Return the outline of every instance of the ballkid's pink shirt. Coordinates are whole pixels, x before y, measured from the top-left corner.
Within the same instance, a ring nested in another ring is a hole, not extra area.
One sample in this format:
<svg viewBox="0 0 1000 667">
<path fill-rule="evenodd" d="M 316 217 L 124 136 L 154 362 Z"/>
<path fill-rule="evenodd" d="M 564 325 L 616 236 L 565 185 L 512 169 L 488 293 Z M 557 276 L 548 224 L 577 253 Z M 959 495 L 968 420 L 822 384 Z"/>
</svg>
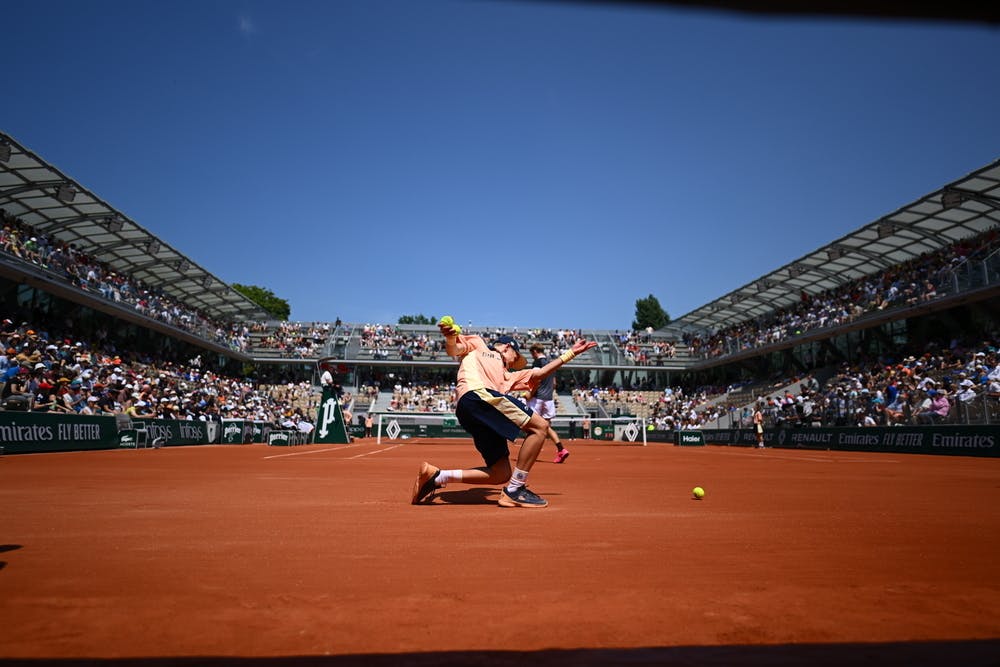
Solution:
<svg viewBox="0 0 1000 667">
<path fill-rule="evenodd" d="M 532 389 L 529 379 L 531 375 L 531 368 L 511 373 L 507 371 L 501 354 L 490 349 L 480 336 L 472 335 L 459 335 L 457 339 L 471 350 L 460 358 L 460 365 L 457 377 L 456 391 L 459 399 L 468 391 L 486 388 L 493 389 L 505 394 L 515 390 L 527 391 Z"/>
</svg>

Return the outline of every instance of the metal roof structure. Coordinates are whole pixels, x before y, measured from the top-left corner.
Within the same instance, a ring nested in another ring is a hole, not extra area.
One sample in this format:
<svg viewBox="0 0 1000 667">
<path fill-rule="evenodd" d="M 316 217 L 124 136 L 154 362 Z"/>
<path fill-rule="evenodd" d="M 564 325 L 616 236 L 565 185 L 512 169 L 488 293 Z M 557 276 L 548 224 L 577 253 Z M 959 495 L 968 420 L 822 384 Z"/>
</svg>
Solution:
<svg viewBox="0 0 1000 667">
<path fill-rule="evenodd" d="M 1000 159 L 836 240 L 670 322 L 670 326 L 686 330 L 719 330 L 793 306 L 800 301 L 803 292 L 815 296 L 976 235 L 1000 224 Z"/>
<path fill-rule="evenodd" d="M 951 23 L 966 22 L 992 24 L 1000 23 L 1000 7 L 986 3 L 956 2 L 947 3 L 928 2 L 924 3 L 902 2 L 895 0 L 814 0 L 807 2 L 800 0 L 626 0 L 627 3 L 643 6 L 681 8 L 691 7 L 702 11 L 712 9 L 746 13 L 769 17 L 795 16 L 832 18 L 931 21 L 941 23 Z M 605 4 L 619 3 L 624 0 L 603 0 Z"/>
<path fill-rule="evenodd" d="M 80 251 L 106 264 L 113 270 L 157 288 L 179 302 L 213 317 L 221 316 L 237 320 L 270 318 L 265 311 L 217 277 L 188 258 L 49 163 L 27 149 L 7 134 L 0 132 L 0 208 L 49 237 L 74 245 Z"/>
</svg>

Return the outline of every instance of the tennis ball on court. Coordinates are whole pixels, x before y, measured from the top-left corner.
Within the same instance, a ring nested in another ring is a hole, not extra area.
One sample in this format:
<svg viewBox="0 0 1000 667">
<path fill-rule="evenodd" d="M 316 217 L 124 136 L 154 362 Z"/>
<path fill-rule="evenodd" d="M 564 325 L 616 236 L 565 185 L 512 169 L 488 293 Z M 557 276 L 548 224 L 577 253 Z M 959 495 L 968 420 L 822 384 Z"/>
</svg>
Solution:
<svg viewBox="0 0 1000 667">
<path fill-rule="evenodd" d="M 701 487 L 695 487 L 692 491 L 693 498 L 699 500 L 703 499 L 705 495 L 705 490 Z"/>
</svg>

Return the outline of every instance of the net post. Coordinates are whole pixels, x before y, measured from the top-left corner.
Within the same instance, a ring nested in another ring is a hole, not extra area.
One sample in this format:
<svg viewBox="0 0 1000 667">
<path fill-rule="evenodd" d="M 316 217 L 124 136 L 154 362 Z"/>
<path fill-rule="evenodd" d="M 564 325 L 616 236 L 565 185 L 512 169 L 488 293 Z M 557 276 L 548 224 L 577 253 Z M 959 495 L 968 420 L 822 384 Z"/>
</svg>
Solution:
<svg viewBox="0 0 1000 667">
<path fill-rule="evenodd" d="M 381 444 L 382 426 L 383 414 L 379 412 L 378 416 L 377 433 L 377 437 L 376 444 Z"/>
<path fill-rule="evenodd" d="M 643 446 L 647 446 L 647 439 L 646 435 L 647 431 L 647 422 L 644 416 L 640 421 L 640 426 L 641 426 Z"/>
</svg>

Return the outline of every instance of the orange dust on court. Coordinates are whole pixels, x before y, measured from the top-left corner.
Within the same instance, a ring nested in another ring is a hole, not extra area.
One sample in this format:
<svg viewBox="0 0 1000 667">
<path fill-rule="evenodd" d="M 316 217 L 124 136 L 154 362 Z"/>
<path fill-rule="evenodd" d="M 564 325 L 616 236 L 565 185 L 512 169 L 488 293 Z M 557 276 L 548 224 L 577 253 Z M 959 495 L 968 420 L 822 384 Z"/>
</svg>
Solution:
<svg viewBox="0 0 1000 667">
<path fill-rule="evenodd" d="M 150 665 L 389 665 L 804 664 L 998 664 L 1000 652 L 1000 460 L 985 458 L 715 447 L 633 446 L 569 441 L 573 454 L 565 465 L 548 464 L 552 449 L 545 448 L 528 484 L 551 503 L 547 509 L 500 509 L 496 489 L 450 485 L 429 506 L 408 505 L 413 477 L 423 459 L 447 468 L 481 465 L 470 441 L 357 441 L 349 446 L 212 446 L 7 456 L 0 459 L 0 664 L 61 665 Z M 706 489 L 703 501 L 691 498 L 695 485 Z"/>
</svg>

